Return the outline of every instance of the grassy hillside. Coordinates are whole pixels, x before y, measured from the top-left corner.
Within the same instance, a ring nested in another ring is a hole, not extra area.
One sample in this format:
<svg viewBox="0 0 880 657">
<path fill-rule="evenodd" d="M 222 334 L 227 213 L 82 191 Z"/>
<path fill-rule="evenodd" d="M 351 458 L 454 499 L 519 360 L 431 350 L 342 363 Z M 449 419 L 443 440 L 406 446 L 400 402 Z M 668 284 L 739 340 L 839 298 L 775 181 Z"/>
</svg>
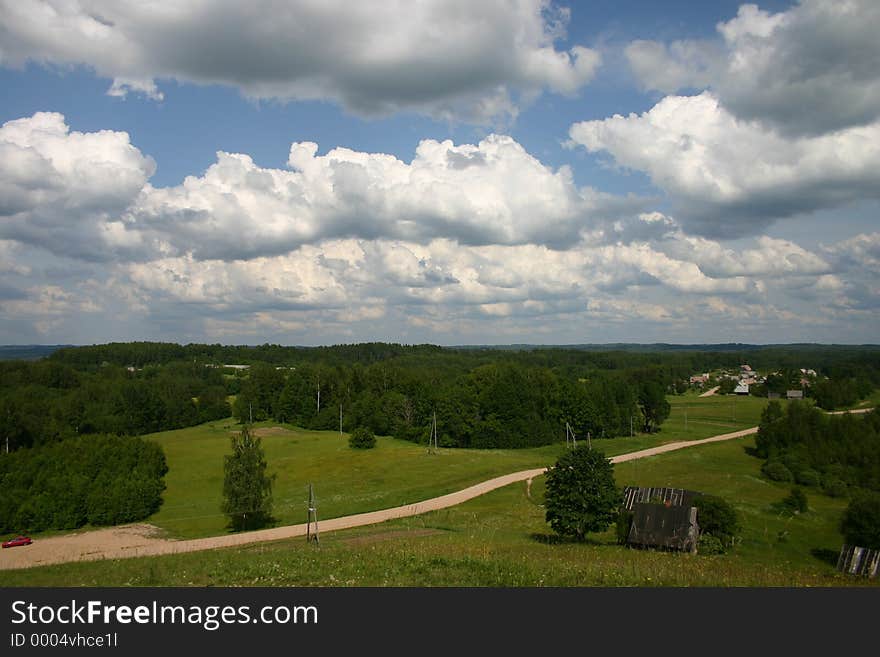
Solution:
<svg viewBox="0 0 880 657">
<path fill-rule="evenodd" d="M 380 436 L 375 449 L 355 450 L 348 447 L 348 436 L 328 431 L 309 431 L 266 424 L 258 425 L 270 473 L 276 477 L 273 489 L 274 514 L 280 525 L 305 522 L 309 482 L 313 483 L 318 501 L 319 518 L 329 518 L 402 505 L 454 491 L 501 474 L 552 464 L 562 446 L 520 450 L 442 450 L 437 454 L 427 454 L 424 446 Z M 230 453 L 230 433 L 240 429 L 230 421 L 150 435 L 164 448 L 169 467 L 163 505 L 160 511 L 148 520 L 176 537 L 191 538 L 221 534 L 226 531 L 226 518 L 221 512 L 224 455 Z"/>
<path fill-rule="evenodd" d="M 555 539 L 543 519 L 543 479 L 512 485 L 453 508 L 370 527 L 321 535 L 321 547 L 307 545 L 304 538 L 239 548 L 161 557 L 71 564 L 0 573 L 3 585 L 74 586 L 256 585 L 261 586 L 824 586 L 876 585 L 880 583 L 837 574 L 831 561 L 842 543 L 836 528 L 845 501 L 809 494 L 810 511 L 796 517 L 783 516 L 774 505 L 788 493 L 786 487 L 764 481 L 759 475 L 759 460 L 747 455 L 744 448 L 753 444 L 751 438 L 703 446 L 616 466 L 618 484 L 677 485 L 725 496 L 734 503 L 744 522 L 742 542 L 728 555 L 710 556 L 634 550 L 616 546 L 612 532 L 596 535 L 583 545 Z"/>
<path fill-rule="evenodd" d="M 381 436 L 374 450 L 350 450 L 346 435 L 325 431 L 310 431 L 266 423 L 258 424 L 270 472 L 276 475 L 274 490 L 274 512 L 279 525 L 305 522 L 308 484 L 313 482 L 319 502 L 319 517 L 329 518 L 396 506 L 448 493 L 501 474 L 553 464 L 563 445 L 517 450 L 482 450 L 444 449 L 434 456 L 426 453 L 425 446 Z M 240 428 L 231 419 L 149 436 L 163 446 L 169 466 L 163 506 L 149 521 L 178 538 L 194 538 L 226 532 L 226 519 L 220 512 L 223 472 L 223 456 L 229 452 L 229 435 Z M 765 401 L 757 399 L 670 397 L 673 411 L 659 434 L 593 441 L 595 445 L 611 456 L 671 441 L 698 439 L 756 425 Z M 737 405 L 735 421 L 731 415 L 733 403 Z M 687 404 L 687 428 L 683 418 Z"/>
</svg>

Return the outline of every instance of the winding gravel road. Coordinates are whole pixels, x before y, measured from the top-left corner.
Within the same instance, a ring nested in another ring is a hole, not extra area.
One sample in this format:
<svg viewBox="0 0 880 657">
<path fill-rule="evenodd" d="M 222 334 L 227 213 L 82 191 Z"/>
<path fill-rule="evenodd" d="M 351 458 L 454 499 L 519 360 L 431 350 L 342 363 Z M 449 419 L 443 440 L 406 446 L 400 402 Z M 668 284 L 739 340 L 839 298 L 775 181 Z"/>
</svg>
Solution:
<svg viewBox="0 0 880 657">
<path fill-rule="evenodd" d="M 29 546 L 2 550 L 0 554 L 0 571 L 75 561 L 82 561 L 171 554 L 237 546 L 302 536 L 306 536 L 307 524 L 291 525 L 269 529 L 188 540 L 172 540 L 156 536 L 158 529 L 148 524 L 135 524 L 41 539 Z M 529 480 L 544 473 L 547 468 L 539 468 L 503 475 L 446 495 L 398 507 L 320 521 L 320 533 L 380 523 L 388 520 L 419 515 L 424 513 L 457 505 L 496 489 L 516 482 Z M 754 427 L 699 440 L 675 442 L 612 457 L 612 463 L 625 462 L 690 447 L 740 438 L 757 433 L 758 427 Z M 864 413 L 874 409 L 858 409 L 854 413 Z"/>
</svg>

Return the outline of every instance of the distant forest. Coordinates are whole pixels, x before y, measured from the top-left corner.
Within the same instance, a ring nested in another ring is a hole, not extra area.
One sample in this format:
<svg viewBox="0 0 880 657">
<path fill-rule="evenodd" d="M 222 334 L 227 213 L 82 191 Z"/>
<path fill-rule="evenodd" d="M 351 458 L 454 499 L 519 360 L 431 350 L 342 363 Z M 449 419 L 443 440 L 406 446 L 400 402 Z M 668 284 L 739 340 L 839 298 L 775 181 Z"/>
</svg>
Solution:
<svg viewBox="0 0 880 657">
<path fill-rule="evenodd" d="M 540 347 L 464 348 L 376 343 L 339 345 L 330 347 L 238 346 L 138 342 L 59 348 L 43 359 L 0 361 L 0 450 L 7 439 L 10 450 L 42 445 L 85 434 L 138 435 L 234 416 L 241 421 L 272 419 L 314 429 L 338 429 L 341 405 L 344 431 L 365 425 L 376 433 L 417 441 L 425 441 L 436 413 L 440 444 L 464 447 L 521 447 L 547 444 L 563 439 L 567 421 L 579 436 L 620 436 L 635 431 L 658 431 L 668 411 L 665 394 L 681 390 L 690 374 L 749 363 L 754 369 L 781 371 L 785 380 L 796 378 L 799 368 L 809 367 L 834 383 L 816 387 L 826 408 L 846 403 L 880 385 L 880 348 L 838 346 L 800 345 L 702 351 L 667 346 L 656 351 Z M 249 365 L 247 369 L 222 367 L 226 365 Z"/>
</svg>

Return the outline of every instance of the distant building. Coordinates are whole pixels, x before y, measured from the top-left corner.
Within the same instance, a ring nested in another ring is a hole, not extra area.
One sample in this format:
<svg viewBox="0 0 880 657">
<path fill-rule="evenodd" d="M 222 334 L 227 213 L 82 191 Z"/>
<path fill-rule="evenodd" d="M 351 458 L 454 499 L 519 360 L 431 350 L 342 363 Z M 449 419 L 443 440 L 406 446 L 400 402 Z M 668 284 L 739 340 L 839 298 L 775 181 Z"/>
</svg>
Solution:
<svg viewBox="0 0 880 657">
<path fill-rule="evenodd" d="M 795 399 L 804 399 L 804 394 L 802 390 L 788 390 L 786 393 L 786 398 L 790 400 Z"/>
<path fill-rule="evenodd" d="M 749 395 L 749 385 L 741 382 L 736 387 L 733 392 L 738 395 Z"/>
</svg>

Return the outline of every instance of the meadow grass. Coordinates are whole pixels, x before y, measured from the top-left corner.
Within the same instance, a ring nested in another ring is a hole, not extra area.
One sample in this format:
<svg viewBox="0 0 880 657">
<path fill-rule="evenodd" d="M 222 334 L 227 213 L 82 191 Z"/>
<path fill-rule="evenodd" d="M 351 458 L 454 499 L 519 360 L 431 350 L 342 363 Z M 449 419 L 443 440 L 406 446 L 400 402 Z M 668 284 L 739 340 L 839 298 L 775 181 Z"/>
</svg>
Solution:
<svg viewBox="0 0 880 657">
<path fill-rule="evenodd" d="M 760 478 L 760 461 L 745 451 L 754 441 L 750 438 L 707 445 L 614 466 L 618 484 L 679 486 L 725 497 L 735 505 L 743 524 L 741 539 L 728 554 L 710 556 L 630 549 L 616 545 L 613 530 L 592 536 L 583 544 L 556 538 L 544 520 L 542 476 L 535 479 L 530 487 L 522 481 L 451 508 L 368 527 L 322 534 L 319 548 L 301 538 L 243 547 L 158 557 L 74 563 L 16 571 L 0 571 L 0 584 L 12 586 L 579 586 L 876 586 L 879 582 L 837 573 L 832 562 L 842 541 L 836 527 L 846 501 L 808 492 L 810 510 L 795 516 L 782 513 L 776 504 L 789 493 L 787 487 Z"/>
<path fill-rule="evenodd" d="M 269 473 L 275 477 L 273 488 L 273 515 L 279 525 L 305 522 L 307 518 L 308 484 L 313 483 L 318 503 L 319 517 L 325 519 L 398 506 L 449 493 L 490 478 L 519 470 L 552 465 L 565 446 L 560 445 L 518 450 L 483 450 L 441 449 L 437 454 L 428 454 L 424 446 L 388 437 L 378 437 L 376 448 L 363 450 L 349 448 L 347 434 L 329 431 L 309 431 L 287 426 L 276 428 L 268 422 L 255 427 L 271 429 L 262 439 Z M 147 520 L 177 538 L 193 538 L 221 534 L 227 531 L 227 519 L 221 512 L 224 455 L 230 453 L 230 436 L 240 427 L 230 420 L 208 423 L 197 427 L 149 435 L 164 448 L 169 468 L 161 509 Z"/>
</svg>

